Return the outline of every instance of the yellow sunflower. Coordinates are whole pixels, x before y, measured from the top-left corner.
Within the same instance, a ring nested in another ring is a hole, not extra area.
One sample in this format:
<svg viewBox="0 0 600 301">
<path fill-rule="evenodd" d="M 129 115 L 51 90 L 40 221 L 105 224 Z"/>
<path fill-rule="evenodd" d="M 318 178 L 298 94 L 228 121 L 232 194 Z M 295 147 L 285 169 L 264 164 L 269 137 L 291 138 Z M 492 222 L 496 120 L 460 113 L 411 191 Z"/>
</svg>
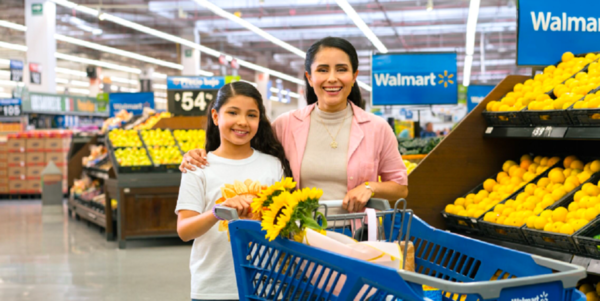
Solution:
<svg viewBox="0 0 600 301">
<path fill-rule="evenodd" d="M 304 189 L 294 191 L 294 194 L 300 203 L 308 200 L 310 199 L 314 200 L 318 200 L 322 196 L 323 192 L 321 189 L 313 188 L 302 188 Z"/>
<path fill-rule="evenodd" d="M 282 178 L 281 183 L 282 187 L 288 190 L 292 190 L 292 189 L 296 188 L 296 182 L 293 181 L 293 178 L 289 177 L 285 177 L 287 178 Z"/>
<path fill-rule="evenodd" d="M 267 231 L 266 238 L 270 241 L 274 240 L 287 225 L 290 221 L 295 208 L 299 204 L 293 195 L 285 190 L 283 193 L 273 198 L 273 202 L 270 206 L 268 211 L 263 211 L 262 221 L 261 225 L 263 230 Z"/>
</svg>

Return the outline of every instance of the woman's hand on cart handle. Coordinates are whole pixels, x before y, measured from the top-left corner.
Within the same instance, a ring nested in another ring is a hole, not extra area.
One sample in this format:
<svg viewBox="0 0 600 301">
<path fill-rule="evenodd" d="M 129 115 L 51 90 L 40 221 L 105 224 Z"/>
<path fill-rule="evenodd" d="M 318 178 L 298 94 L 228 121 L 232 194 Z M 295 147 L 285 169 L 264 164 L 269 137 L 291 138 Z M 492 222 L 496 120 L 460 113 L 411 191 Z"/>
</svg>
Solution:
<svg viewBox="0 0 600 301">
<path fill-rule="evenodd" d="M 202 149 L 194 149 L 187 152 L 184 156 L 179 168 L 182 173 L 186 173 L 188 171 L 195 171 L 196 167 L 203 168 L 209 164 L 206 158 L 206 150 Z"/>
</svg>

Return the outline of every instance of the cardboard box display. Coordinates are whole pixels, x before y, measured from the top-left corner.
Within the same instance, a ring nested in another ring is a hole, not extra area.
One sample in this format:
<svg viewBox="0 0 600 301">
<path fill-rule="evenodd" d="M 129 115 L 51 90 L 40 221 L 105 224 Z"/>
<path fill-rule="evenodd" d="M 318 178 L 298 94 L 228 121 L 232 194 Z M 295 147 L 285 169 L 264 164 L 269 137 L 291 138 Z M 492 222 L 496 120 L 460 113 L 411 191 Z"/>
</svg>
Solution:
<svg viewBox="0 0 600 301">
<path fill-rule="evenodd" d="M 3 185 L 8 185 L 9 182 L 9 178 L 7 177 L 0 177 L 0 186 Z"/>
<path fill-rule="evenodd" d="M 25 161 L 27 164 L 38 163 L 45 163 L 45 159 L 46 157 L 44 152 L 28 152 L 27 154 L 26 152 L 26 157 Z"/>
<path fill-rule="evenodd" d="M 8 177 L 8 168 L 3 168 L 5 169 L 0 169 L 0 177 Z"/>
<path fill-rule="evenodd" d="M 45 168 L 45 166 L 30 166 L 26 167 L 26 177 L 41 177 L 41 174 L 42 172 Z"/>
<path fill-rule="evenodd" d="M 8 151 L 8 143 L 6 142 L 0 142 L 0 153 L 4 153 Z"/>
<path fill-rule="evenodd" d="M 9 165 L 21 164 L 22 161 L 23 163 L 23 165 L 26 160 L 26 154 L 24 153 L 9 153 L 7 157 L 8 160 L 7 161 Z"/>
<path fill-rule="evenodd" d="M 9 167 L 8 170 L 8 177 L 25 177 L 26 175 L 26 167 L 16 166 L 18 167 Z"/>
<path fill-rule="evenodd" d="M 28 191 L 40 193 L 41 191 L 41 180 L 27 180 L 25 186 L 25 190 L 29 190 Z"/>
<path fill-rule="evenodd" d="M 14 138 L 16 139 L 9 139 L 7 143 L 7 150 L 9 151 L 13 151 L 24 152 L 26 147 L 26 140 L 24 139 Z"/>
<path fill-rule="evenodd" d="M 26 144 L 25 148 L 30 151 L 33 150 L 43 150 L 45 147 L 45 138 L 29 138 L 27 139 L 26 140 Z"/>
<path fill-rule="evenodd" d="M 5 194 L 9 192 L 9 188 L 8 183 L 6 184 L 0 184 L 0 194 Z"/>
<path fill-rule="evenodd" d="M 8 166 L 8 162 L 6 161 L 0 161 L 0 169 L 6 169 Z"/>
<path fill-rule="evenodd" d="M 8 157 L 8 153 L 6 152 L 0 152 L 0 161 L 7 161 Z"/>
<path fill-rule="evenodd" d="M 45 163 L 49 163 L 51 161 L 58 165 L 62 163 L 66 162 L 67 157 L 68 153 L 66 152 L 48 152 L 46 153 L 45 154 Z"/>
<path fill-rule="evenodd" d="M 10 180 L 9 183 L 9 191 L 22 191 L 26 190 L 27 182 L 26 180 Z"/>
<path fill-rule="evenodd" d="M 65 149 L 69 147 L 69 144 L 65 144 L 67 139 L 61 138 L 46 138 L 45 141 L 45 149 L 48 151 Z M 70 144 L 70 140 L 68 140 L 69 142 Z"/>
</svg>

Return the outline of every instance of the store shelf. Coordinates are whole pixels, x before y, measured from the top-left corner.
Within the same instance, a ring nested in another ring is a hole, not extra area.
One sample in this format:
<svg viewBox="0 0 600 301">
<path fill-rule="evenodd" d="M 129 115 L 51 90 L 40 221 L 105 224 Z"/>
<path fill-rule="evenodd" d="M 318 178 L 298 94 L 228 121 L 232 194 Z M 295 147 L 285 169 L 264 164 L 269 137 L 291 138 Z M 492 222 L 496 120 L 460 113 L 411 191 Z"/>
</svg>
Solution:
<svg viewBox="0 0 600 301">
<path fill-rule="evenodd" d="M 99 179 L 103 179 L 105 180 L 109 178 L 108 170 L 105 170 L 92 167 L 83 167 L 84 172 L 86 172 L 89 176 L 94 177 Z"/>
<path fill-rule="evenodd" d="M 486 138 L 512 138 L 535 139 L 547 139 L 554 140 L 552 139 L 565 140 L 595 140 L 600 139 L 600 127 L 564 127 L 542 126 L 536 127 L 487 127 L 483 136 Z"/>
<path fill-rule="evenodd" d="M 482 236 L 470 236 L 473 238 L 493 244 L 528 253 L 541 256 L 579 265 L 587 269 L 588 274 L 600 276 L 600 260 L 582 256 L 542 248 L 526 245 L 497 240 Z"/>
<path fill-rule="evenodd" d="M 419 160 L 423 159 L 428 155 L 426 154 L 415 154 L 411 155 L 402 155 L 402 158 L 406 160 Z"/>
</svg>

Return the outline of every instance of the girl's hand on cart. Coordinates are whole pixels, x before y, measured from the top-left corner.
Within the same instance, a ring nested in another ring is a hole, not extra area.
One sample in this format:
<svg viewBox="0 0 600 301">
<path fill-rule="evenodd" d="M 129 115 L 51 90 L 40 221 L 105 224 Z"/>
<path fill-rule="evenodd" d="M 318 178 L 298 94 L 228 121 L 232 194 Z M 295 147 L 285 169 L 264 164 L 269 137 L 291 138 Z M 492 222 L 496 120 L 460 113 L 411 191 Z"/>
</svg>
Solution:
<svg viewBox="0 0 600 301">
<path fill-rule="evenodd" d="M 364 185 L 359 185 L 353 189 L 348 192 L 345 197 L 342 204 L 342 208 L 346 210 L 351 213 L 354 212 L 362 212 L 364 209 L 367 203 L 371 197 L 373 191 L 369 189 Z"/>
<path fill-rule="evenodd" d="M 186 173 L 188 170 L 195 171 L 196 167 L 203 168 L 209 164 L 206 158 L 206 151 L 203 149 L 194 149 L 187 152 L 184 156 L 179 168 L 182 173 Z"/>
<path fill-rule="evenodd" d="M 252 216 L 251 208 L 250 204 L 252 203 L 253 198 L 255 198 L 258 196 L 247 194 L 243 194 L 245 195 L 240 195 L 226 200 L 219 205 L 226 207 L 232 208 L 237 210 L 239 218 L 251 218 Z"/>
</svg>

